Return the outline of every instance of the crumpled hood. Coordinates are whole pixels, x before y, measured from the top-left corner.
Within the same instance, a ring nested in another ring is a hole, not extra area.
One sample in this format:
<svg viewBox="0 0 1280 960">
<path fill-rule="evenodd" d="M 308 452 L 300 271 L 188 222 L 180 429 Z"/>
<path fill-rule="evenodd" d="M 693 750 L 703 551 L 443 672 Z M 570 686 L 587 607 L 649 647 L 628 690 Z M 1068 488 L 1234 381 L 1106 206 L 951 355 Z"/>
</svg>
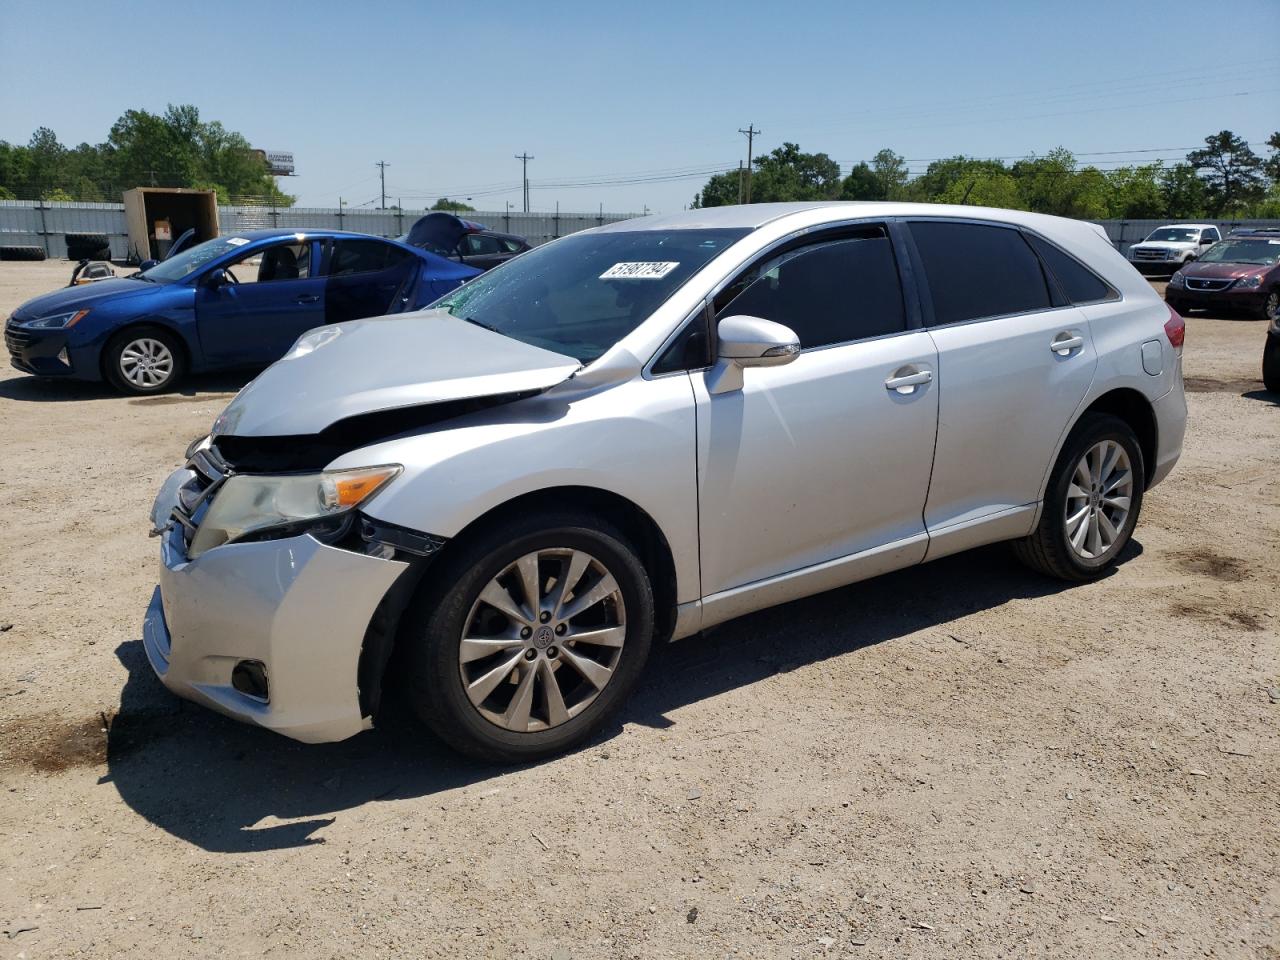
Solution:
<svg viewBox="0 0 1280 960">
<path fill-rule="evenodd" d="M 66 287 L 34 298 L 23 303 L 12 315 L 19 319 L 28 320 L 85 308 L 102 299 L 134 295 L 156 290 L 156 285 L 145 281 L 116 278 L 72 287 Z"/>
<path fill-rule="evenodd" d="M 283 436 L 314 434 L 339 421 L 362 414 L 436 403 L 547 389 L 570 377 L 581 365 L 578 360 L 495 333 L 439 310 L 427 310 L 319 327 L 303 335 L 285 357 L 273 364 L 243 389 L 214 422 L 214 435 Z"/>
</svg>

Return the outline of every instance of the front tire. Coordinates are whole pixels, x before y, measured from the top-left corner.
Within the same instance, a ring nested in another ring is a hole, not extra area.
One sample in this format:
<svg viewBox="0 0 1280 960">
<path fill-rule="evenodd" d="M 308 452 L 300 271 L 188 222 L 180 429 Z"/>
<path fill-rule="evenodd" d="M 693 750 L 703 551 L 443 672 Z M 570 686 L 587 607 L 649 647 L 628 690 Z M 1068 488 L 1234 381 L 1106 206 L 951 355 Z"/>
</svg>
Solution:
<svg viewBox="0 0 1280 960">
<path fill-rule="evenodd" d="M 636 684 L 648 655 L 654 625 L 654 600 L 649 578 L 632 544 L 607 521 L 589 514 L 557 512 L 537 514 L 478 532 L 431 577 L 438 586 L 424 593 L 409 613 L 410 690 L 414 710 L 441 739 L 460 752 L 492 762 L 526 762 L 562 752 L 599 730 L 619 709 Z"/>
<path fill-rule="evenodd" d="M 1280 317 L 1280 288 L 1270 291 L 1265 298 L 1260 309 L 1261 318 L 1265 320 L 1271 320 Z"/>
<path fill-rule="evenodd" d="M 1266 339 L 1264 347 L 1262 370 L 1264 385 L 1268 391 L 1280 393 L 1280 335 L 1269 333 Z"/>
<path fill-rule="evenodd" d="M 1130 539 L 1139 515 L 1145 483 L 1145 465 L 1137 438 L 1127 423 L 1111 414 L 1086 414 L 1071 432 L 1053 469 L 1038 525 L 1031 535 L 1012 544 L 1016 555 L 1031 568 L 1060 579 L 1080 582 L 1099 578 L 1111 568 Z"/>
<path fill-rule="evenodd" d="M 117 389 L 126 394 L 145 395 L 159 393 L 171 388 L 180 380 L 185 370 L 184 354 L 175 335 L 159 327 L 136 327 L 120 333 L 109 342 L 103 354 L 103 368 L 108 381 Z"/>
</svg>

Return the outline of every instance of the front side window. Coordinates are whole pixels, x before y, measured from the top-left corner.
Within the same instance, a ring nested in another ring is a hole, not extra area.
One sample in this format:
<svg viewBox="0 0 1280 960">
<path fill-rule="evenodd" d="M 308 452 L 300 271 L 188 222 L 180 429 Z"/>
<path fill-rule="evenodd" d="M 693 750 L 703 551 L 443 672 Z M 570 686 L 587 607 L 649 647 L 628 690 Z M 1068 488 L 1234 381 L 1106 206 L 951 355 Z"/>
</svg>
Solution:
<svg viewBox="0 0 1280 960">
<path fill-rule="evenodd" d="M 890 239 L 883 227 L 875 226 L 842 233 L 837 237 L 789 249 L 759 262 L 718 295 L 715 302 L 717 318 L 740 314 L 764 318 L 787 326 L 796 334 L 803 349 L 820 347 L 899 332 L 907 327 L 899 274 Z"/>
<path fill-rule="evenodd" d="M 910 224 L 910 230 L 921 259 L 933 305 L 934 326 L 1048 309 L 1051 303 L 1047 281 L 1038 259 L 1018 229 L 963 222 L 921 221 Z"/>
<path fill-rule="evenodd" d="M 229 264 L 224 268 L 236 283 L 243 284 L 303 279 L 310 276 L 311 242 L 280 244 L 256 251 Z"/>
<path fill-rule="evenodd" d="M 1215 242 L 1219 240 L 1220 236 L 1218 230 L 1215 228 L 1208 228 L 1203 233 L 1201 238 L 1202 242 Z"/>
<path fill-rule="evenodd" d="M 590 363 L 636 328 L 702 267 L 750 231 L 743 229 L 688 229 L 667 231 L 647 230 L 575 234 L 524 253 L 469 281 L 435 303 L 435 307 L 503 335 Z"/>
<path fill-rule="evenodd" d="M 503 252 L 498 238 L 482 234 L 468 234 L 462 241 L 464 255 L 495 255 Z"/>
</svg>

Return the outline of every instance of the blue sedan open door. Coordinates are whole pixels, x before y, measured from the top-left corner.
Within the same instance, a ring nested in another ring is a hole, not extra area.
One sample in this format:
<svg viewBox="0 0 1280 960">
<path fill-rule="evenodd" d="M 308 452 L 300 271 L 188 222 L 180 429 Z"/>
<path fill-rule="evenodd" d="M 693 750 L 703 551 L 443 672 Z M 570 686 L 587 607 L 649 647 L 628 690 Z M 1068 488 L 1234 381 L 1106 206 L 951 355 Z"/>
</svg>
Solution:
<svg viewBox="0 0 1280 960">
<path fill-rule="evenodd" d="M 254 250 L 200 280 L 196 297 L 196 315 L 202 349 L 207 363 L 223 366 L 264 364 L 280 359 L 302 332 L 325 323 L 325 280 L 313 267 L 319 262 L 317 241 L 290 238 Z"/>
</svg>

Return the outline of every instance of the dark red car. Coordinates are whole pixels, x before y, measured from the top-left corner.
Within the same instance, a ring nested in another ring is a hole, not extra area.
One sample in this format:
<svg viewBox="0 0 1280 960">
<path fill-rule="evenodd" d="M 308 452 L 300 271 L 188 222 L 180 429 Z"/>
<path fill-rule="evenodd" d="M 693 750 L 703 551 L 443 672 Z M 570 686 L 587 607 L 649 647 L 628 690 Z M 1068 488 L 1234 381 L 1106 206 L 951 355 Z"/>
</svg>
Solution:
<svg viewBox="0 0 1280 960">
<path fill-rule="evenodd" d="M 1246 312 L 1269 319 L 1280 313 L 1280 229 L 1240 231 L 1213 245 L 1196 260 L 1182 267 L 1170 278 L 1164 299 L 1180 314 L 1198 308 Z"/>
</svg>

